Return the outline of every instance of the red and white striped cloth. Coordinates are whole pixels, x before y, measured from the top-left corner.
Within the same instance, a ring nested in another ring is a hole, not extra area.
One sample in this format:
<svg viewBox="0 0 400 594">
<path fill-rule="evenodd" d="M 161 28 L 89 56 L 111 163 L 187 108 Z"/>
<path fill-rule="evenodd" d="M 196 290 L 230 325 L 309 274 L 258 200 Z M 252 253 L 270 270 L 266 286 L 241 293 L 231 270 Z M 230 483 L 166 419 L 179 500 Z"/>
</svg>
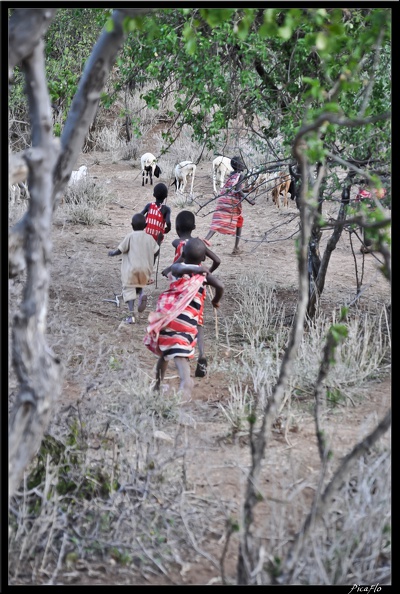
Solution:
<svg viewBox="0 0 400 594">
<path fill-rule="evenodd" d="M 194 357 L 197 338 L 199 317 L 203 306 L 202 297 L 205 288 L 204 284 L 205 274 L 198 274 L 191 276 L 185 275 L 170 283 L 170 288 L 159 295 L 155 312 L 150 312 L 148 319 L 149 323 L 143 342 L 149 350 L 158 356 L 163 356 L 166 361 L 177 356 L 190 358 Z"/>
<path fill-rule="evenodd" d="M 210 230 L 223 234 L 235 235 L 238 227 L 243 227 L 242 204 L 242 193 L 235 187 L 239 181 L 240 176 L 240 172 L 234 172 L 229 176 L 222 189 L 221 194 L 218 198 L 216 204 L 216 209 L 213 215 Z"/>
</svg>

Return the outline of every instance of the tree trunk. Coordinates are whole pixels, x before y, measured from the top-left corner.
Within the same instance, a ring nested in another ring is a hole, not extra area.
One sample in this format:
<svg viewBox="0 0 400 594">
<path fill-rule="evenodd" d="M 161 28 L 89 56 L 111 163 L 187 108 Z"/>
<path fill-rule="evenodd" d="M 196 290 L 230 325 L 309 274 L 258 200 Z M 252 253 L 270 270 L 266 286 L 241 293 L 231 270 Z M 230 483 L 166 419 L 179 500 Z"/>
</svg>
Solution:
<svg viewBox="0 0 400 594">
<path fill-rule="evenodd" d="M 50 279 L 51 233 L 52 218 L 58 195 L 67 183 L 91 123 L 95 115 L 102 90 L 124 38 L 123 22 L 126 16 L 149 12 L 149 9 L 128 9 L 113 12 L 114 29 L 110 32 L 103 32 L 87 63 L 61 138 L 61 145 L 53 136 L 51 108 L 45 72 L 44 44 L 41 38 L 54 13 L 54 9 L 16 9 L 12 16 L 9 56 L 10 72 L 20 59 L 25 78 L 32 130 L 32 147 L 23 154 L 28 167 L 30 198 L 28 211 L 9 233 L 9 276 L 18 275 L 26 266 L 27 274 L 21 306 L 13 321 L 12 361 L 21 387 L 10 415 L 9 432 L 9 497 L 17 490 L 25 470 L 37 452 L 49 421 L 53 403 L 61 394 L 60 362 L 49 349 L 45 337 L 47 321 L 48 292 Z"/>
</svg>

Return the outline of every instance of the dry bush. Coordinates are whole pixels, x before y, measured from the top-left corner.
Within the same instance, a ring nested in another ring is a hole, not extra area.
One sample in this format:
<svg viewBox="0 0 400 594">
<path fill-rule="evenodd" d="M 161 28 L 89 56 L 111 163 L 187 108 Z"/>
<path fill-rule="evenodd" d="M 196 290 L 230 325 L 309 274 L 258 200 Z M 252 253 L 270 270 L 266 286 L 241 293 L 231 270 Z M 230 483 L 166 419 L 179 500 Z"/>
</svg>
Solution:
<svg viewBox="0 0 400 594">
<path fill-rule="evenodd" d="M 236 426 L 239 418 L 246 419 L 249 407 L 254 406 L 256 396 L 261 409 L 279 375 L 280 362 L 288 340 L 289 328 L 284 308 L 277 298 L 274 288 L 261 278 L 250 274 L 237 280 L 235 290 L 236 311 L 227 331 L 230 341 L 236 337 L 240 338 L 240 345 L 228 345 L 236 355 L 230 371 L 234 380 L 230 388 L 232 401 L 222 407 L 235 410 Z M 327 403 L 332 406 L 353 401 L 360 393 L 368 381 L 384 376 L 388 373 L 391 345 L 387 308 L 380 303 L 363 310 L 357 307 L 349 311 L 347 318 L 348 337 L 336 350 L 336 361 L 332 366 L 325 381 Z M 321 314 L 303 335 L 291 378 L 279 412 L 293 396 L 299 393 L 312 395 L 318 372 L 329 327 L 337 322 L 337 314 L 334 310 L 331 315 Z M 247 397 L 243 398 L 243 381 L 249 385 Z"/>
<path fill-rule="evenodd" d="M 8 217 L 10 226 L 14 225 L 25 213 L 28 207 L 28 201 L 26 200 L 18 201 L 18 200 L 14 202 L 9 201 L 8 208 Z"/>
<path fill-rule="evenodd" d="M 47 436 L 36 459 L 27 473 L 24 487 L 12 499 L 10 510 L 9 546 L 10 554 L 10 583 L 62 583 L 61 568 L 71 575 L 95 560 L 129 567 L 131 579 L 133 575 L 150 577 L 154 573 L 167 575 L 170 565 L 184 566 L 188 550 L 204 541 L 212 525 L 223 525 L 225 518 L 223 510 L 230 507 L 196 497 L 186 479 L 186 448 L 185 427 L 191 420 L 177 407 L 177 398 L 154 393 L 133 355 L 113 348 L 100 352 L 103 365 L 99 365 L 97 379 L 102 385 L 102 398 L 98 398 L 95 415 L 85 413 L 78 405 L 53 420 L 52 431 L 69 426 L 67 434 L 62 437 Z M 84 372 L 87 351 L 83 345 L 80 374 Z M 31 574 L 27 574 L 26 567 L 31 567 Z"/>
<path fill-rule="evenodd" d="M 66 215 L 68 220 L 74 224 L 80 223 L 90 226 L 105 222 L 105 213 L 104 206 L 112 200 L 112 195 L 106 186 L 93 180 L 86 176 L 71 186 L 67 186 L 64 196 L 64 207 L 63 211 Z"/>
<path fill-rule="evenodd" d="M 332 500 L 328 511 L 321 522 L 316 523 L 305 540 L 290 585 L 342 585 L 387 583 L 391 576 L 391 453 L 378 443 L 367 455 L 361 457 L 356 463 L 349 479 L 344 482 Z M 286 548 L 275 545 L 270 551 L 270 572 L 278 569 Z M 283 515 L 286 506 L 278 505 L 274 513 L 269 516 L 272 520 Z M 268 525 L 264 527 L 264 534 L 271 534 L 271 529 Z M 276 499 L 287 497 L 283 489 Z M 268 583 L 269 575 L 260 578 L 263 583 Z"/>
<path fill-rule="evenodd" d="M 101 127 L 94 136 L 95 136 L 94 145 L 94 149 L 99 151 L 110 152 L 111 156 L 111 161 L 114 163 L 121 159 L 132 158 L 132 147 L 129 146 L 121 134 L 121 122 L 117 121 L 107 126 Z"/>
<path fill-rule="evenodd" d="M 390 358 L 391 345 L 388 316 L 386 306 L 378 303 L 365 310 L 358 306 L 349 311 L 346 323 L 348 330 L 347 338 L 338 346 L 335 356 L 335 363 L 331 367 L 325 382 L 327 399 L 334 405 L 340 402 L 347 404 L 358 395 L 361 387 L 371 380 L 382 377 L 388 372 L 389 366 L 386 361 Z M 322 314 L 318 316 L 305 334 L 301 342 L 292 380 L 292 386 L 298 386 L 305 391 L 312 391 L 328 329 L 333 324 L 337 323 L 337 312 L 333 311 L 331 315 Z"/>
</svg>

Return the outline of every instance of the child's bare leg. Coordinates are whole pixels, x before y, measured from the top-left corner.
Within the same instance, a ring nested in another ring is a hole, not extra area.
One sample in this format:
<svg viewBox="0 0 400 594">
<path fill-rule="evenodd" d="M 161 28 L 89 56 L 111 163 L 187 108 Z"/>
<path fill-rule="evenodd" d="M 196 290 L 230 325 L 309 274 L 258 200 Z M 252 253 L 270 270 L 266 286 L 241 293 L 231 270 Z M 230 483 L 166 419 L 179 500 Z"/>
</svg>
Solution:
<svg viewBox="0 0 400 594">
<path fill-rule="evenodd" d="M 236 254 L 239 253 L 239 243 L 241 235 L 241 232 L 242 228 L 237 226 L 236 231 L 235 243 L 234 248 L 232 254 Z"/>
<path fill-rule="evenodd" d="M 215 231 L 211 230 L 209 230 L 205 238 L 205 240 L 208 240 L 212 238 L 215 233 Z"/>
<path fill-rule="evenodd" d="M 202 325 L 198 325 L 197 345 L 199 353 L 197 366 L 195 372 L 195 377 L 205 377 L 207 373 L 207 360 L 204 354 L 204 328 Z"/>
<path fill-rule="evenodd" d="M 154 388 L 155 392 L 160 390 L 161 382 L 163 381 L 168 365 L 168 361 L 166 360 L 161 356 L 158 360 L 156 367 L 156 383 Z"/>
<path fill-rule="evenodd" d="M 138 298 L 138 312 L 141 313 L 145 310 L 147 303 L 147 296 L 144 292 L 142 288 L 137 288 L 136 291 Z"/>
<path fill-rule="evenodd" d="M 194 381 L 190 376 L 190 368 L 189 361 L 187 357 L 175 357 L 174 361 L 180 377 L 180 389 L 188 402 L 191 399 L 192 391 L 194 385 Z"/>
<path fill-rule="evenodd" d="M 199 357 L 197 358 L 204 358 L 204 327 L 200 325 L 198 325 L 197 344 L 198 349 L 199 353 Z"/>
<path fill-rule="evenodd" d="M 135 322 L 135 318 L 133 314 L 134 312 L 134 306 L 135 300 L 130 300 L 127 302 L 129 311 L 129 315 L 126 319 L 125 317 L 125 323 L 130 324 L 136 323 Z"/>
</svg>

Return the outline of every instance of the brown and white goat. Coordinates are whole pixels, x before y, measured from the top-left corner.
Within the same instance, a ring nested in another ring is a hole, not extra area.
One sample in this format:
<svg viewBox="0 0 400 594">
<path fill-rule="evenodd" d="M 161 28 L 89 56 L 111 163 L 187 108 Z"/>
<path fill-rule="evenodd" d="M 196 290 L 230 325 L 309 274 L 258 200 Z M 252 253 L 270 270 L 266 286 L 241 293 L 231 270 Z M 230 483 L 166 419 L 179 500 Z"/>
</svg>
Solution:
<svg viewBox="0 0 400 594">
<path fill-rule="evenodd" d="M 283 206 L 288 207 L 289 203 L 288 202 L 288 194 L 291 183 L 291 178 L 290 174 L 284 172 L 280 172 L 278 178 L 274 181 L 275 184 L 271 192 L 273 201 L 279 209 L 280 207 L 280 194 L 283 194 Z"/>
</svg>

